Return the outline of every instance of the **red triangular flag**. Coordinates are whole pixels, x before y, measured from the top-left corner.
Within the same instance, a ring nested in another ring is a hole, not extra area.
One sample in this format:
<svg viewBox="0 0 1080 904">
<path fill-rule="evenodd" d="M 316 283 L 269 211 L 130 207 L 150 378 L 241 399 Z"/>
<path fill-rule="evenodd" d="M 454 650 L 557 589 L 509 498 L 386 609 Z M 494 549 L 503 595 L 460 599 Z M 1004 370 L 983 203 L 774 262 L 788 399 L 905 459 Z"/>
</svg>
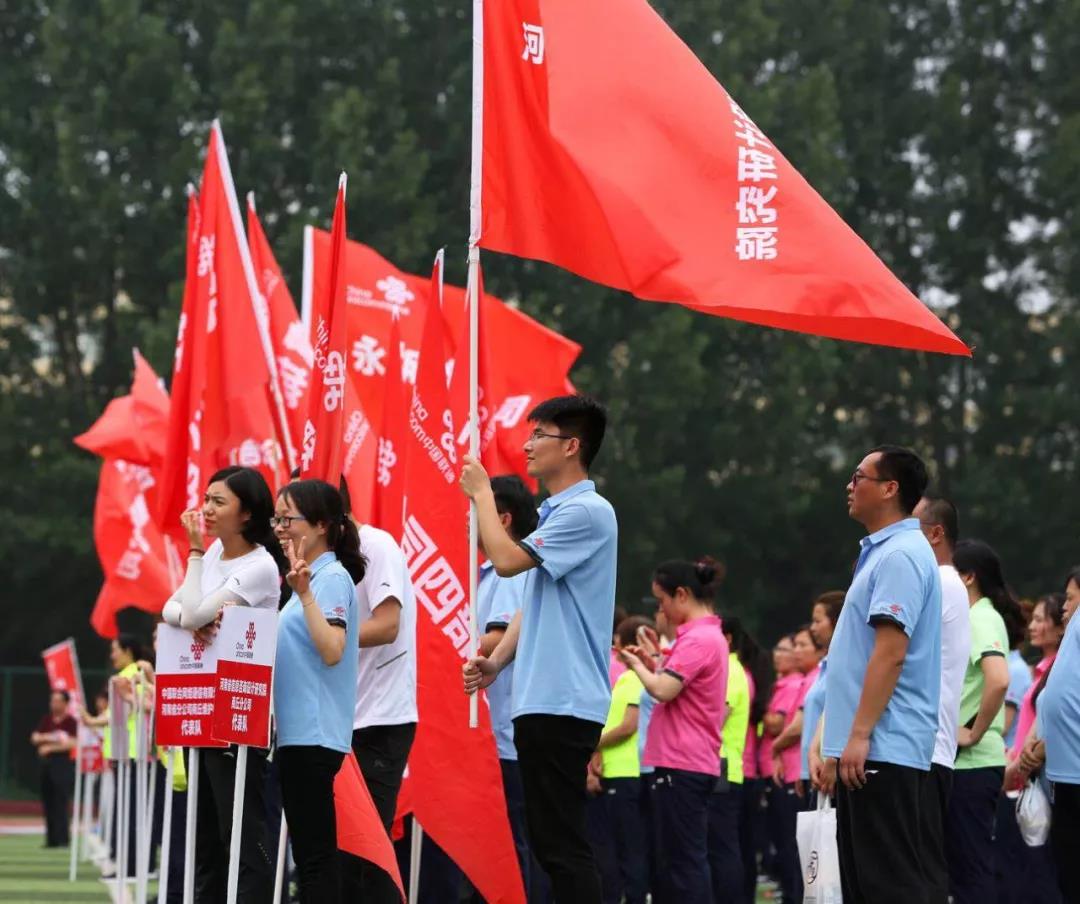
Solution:
<svg viewBox="0 0 1080 904">
<path fill-rule="evenodd" d="M 256 278 L 266 306 L 269 331 L 275 367 L 285 409 L 290 441 L 294 446 L 302 436 L 307 414 L 313 355 L 309 337 L 257 215 L 253 196 L 249 193 L 247 215 L 248 241 Z"/>
<path fill-rule="evenodd" d="M 479 729 L 469 729 L 469 698 L 461 692 L 460 673 L 469 638 L 466 517 L 467 501 L 457 486 L 458 460 L 445 376 L 444 327 L 440 311 L 433 303 L 428 309 L 410 415 L 406 516 L 402 544 L 418 604 L 417 635 L 417 686 L 419 718 L 416 738 L 409 757 L 409 791 L 416 820 L 467 876 L 483 898 L 494 904 L 525 901 L 522 882 L 508 821 L 497 754 L 486 707 L 481 706 Z M 454 759 L 453 780 L 447 780 L 447 755 Z"/>
<path fill-rule="evenodd" d="M 300 452 L 300 471 L 303 478 L 320 478 L 337 486 L 342 470 L 347 377 L 346 348 L 347 325 L 346 286 L 343 270 L 346 236 L 345 192 L 346 178 L 343 172 L 340 178 L 332 225 L 330 274 L 326 290 L 314 296 L 311 318 L 311 342 L 314 354 L 313 376 Z"/>
<path fill-rule="evenodd" d="M 383 826 L 353 752 L 348 752 L 335 779 L 334 788 L 337 840 L 338 848 L 368 861 L 388 873 L 398 889 L 404 902 L 405 894 L 393 846 Z"/>
<path fill-rule="evenodd" d="M 834 338 L 963 355 L 971 354 L 965 345 L 910 292 L 810 186 L 644 0 L 505 0 L 483 4 L 483 76 L 482 247 L 545 261 L 647 300 L 676 302 L 719 316 Z"/>
</svg>

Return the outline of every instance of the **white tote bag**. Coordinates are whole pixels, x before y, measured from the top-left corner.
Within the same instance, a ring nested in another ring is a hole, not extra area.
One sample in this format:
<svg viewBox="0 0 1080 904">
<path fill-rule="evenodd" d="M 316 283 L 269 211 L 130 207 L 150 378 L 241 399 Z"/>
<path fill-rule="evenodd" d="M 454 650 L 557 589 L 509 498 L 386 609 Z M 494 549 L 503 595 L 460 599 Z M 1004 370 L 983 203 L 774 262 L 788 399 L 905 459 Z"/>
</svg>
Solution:
<svg viewBox="0 0 1080 904">
<path fill-rule="evenodd" d="M 797 840 L 804 885 L 804 904 L 841 904 L 842 897 L 838 851 L 836 814 L 827 795 L 818 793 L 818 809 L 798 813 L 797 818 Z"/>
<path fill-rule="evenodd" d="M 1016 816 L 1021 835 L 1026 845 L 1033 847 L 1045 845 L 1049 836 L 1052 811 L 1051 805 L 1038 780 L 1030 778 L 1021 793 L 1016 805 Z"/>
</svg>

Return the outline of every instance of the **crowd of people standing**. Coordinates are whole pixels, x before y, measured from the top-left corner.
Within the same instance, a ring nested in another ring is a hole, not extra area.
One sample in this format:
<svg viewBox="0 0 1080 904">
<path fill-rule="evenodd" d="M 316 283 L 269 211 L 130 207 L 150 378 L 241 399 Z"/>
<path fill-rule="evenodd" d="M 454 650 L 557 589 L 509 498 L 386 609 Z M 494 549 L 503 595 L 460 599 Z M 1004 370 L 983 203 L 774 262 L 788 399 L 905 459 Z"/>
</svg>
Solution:
<svg viewBox="0 0 1080 904">
<path fill-rule="evenodd" d="M 545 401 L 529 415 L 535 427 L 525 447 L 529 469 L 549 494 L 538 509 L 520 478 L 488 475 L 477 461 L 465 458 L 459 484 L 475 505 L 484 561 L 479 578 L 479 653 L 463 665 L 464 691 L 485 693 L 498 753 L 509 820 L 529 902 L 753 902 L 764 880 L 777 900 L 801 901 L 805 876 L 795 838 L 799 814 L 826 796 L 836 803 L 838 855 L 845 902 L 1080 901 L 1080 869 L 1067 857 L 1080 811 L 1080 696 L 1075 679 L 1080 637 L 1070 618 L 1080 600 L 1080 569 L 1026 611 L 1008 587 L 1000 560 L 986 543 L 959 536 L 957 509 L 947 500 L 927 496 L 926 466 L 908 449 L 883 445 L 864 456 L 847 484 L 848 514 L 865 528 L 848 587 L 828 590 L 807 601 L 807 619 L 763 649 L 723 598 L 724 565 L 710 558 L 662 562 L 652 572 L 655 613 L 629 616 L 615 609 L 616 516 L 588 476 L 607 429 L 603 407 L 582 396 Z M 282 808 L 289 824 L 301 901 L 397 900 L 385 873 L 337 852 L 332 779 L 352 749 L 388 833 L 416 727 L 416 607 L 403 553 L 390 535 L 352 521 L 346 489 L 315 480 L 294 480 L 274 496 L 255 470 L 227 467 L 208 481 L 202 512 L 184 515 L 192 547 L 184 583 L 165 607 L 164 619 L 211 641 L 223 607 L 240 604 L 280 610 L 275 688 L 276 736 L 272 753 L 248 758 L 239 900 L 265 901 L 274 868 L 270 841 Z M 215 901 L 224 894 L 236 756 L 226 749 L 207 757 L 200 785 L 197 900 Z M 1033 845 L 1014 803 L 1035 790 L 1053 807 L 1049 841 Z M 152 689 L 153 664 L 117 642 L 112 657 L 122 681 L 139 671 Z M 460 876 L 452 885 L 454 898 L 470 894 Z M 187 787 L 181 761 L 175 788 Z"/>
</svg>

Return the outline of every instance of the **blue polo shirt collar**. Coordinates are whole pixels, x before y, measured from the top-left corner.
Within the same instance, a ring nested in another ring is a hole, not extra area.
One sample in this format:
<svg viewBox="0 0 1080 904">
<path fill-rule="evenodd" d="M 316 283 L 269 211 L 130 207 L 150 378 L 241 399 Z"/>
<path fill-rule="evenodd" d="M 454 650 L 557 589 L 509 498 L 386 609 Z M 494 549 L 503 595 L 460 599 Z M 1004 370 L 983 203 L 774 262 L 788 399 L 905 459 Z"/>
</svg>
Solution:
<svg viewBox="0 0 1080 904">
<path fill-rule="evenodd" d="M 595 491 L 595 482 L 588 479 L 583 479 L 560 492 L 547 498 L 541 503 L 539 513 L 541 522 L 555 509 L 560 505 L 574 498 L 584 492 Z"/>
<path fill-rule="evenodd" d="M 312 578 L 328 565 L 333 562 L 337 561 L 336 554 L 332 551 L 328 550 L 319 556 L 315 561 L 311 563 L 311 572 Z"/>
<path fill-rule="evenodd" d="M 485 574 L 493 568 L 493 562 L 489 559 L 483 562 L 479 567 L 479 571 L 481 575 Z"/>
<path fill-rule="evenodd" d="M 921 530 L 919 519 L 911 517 L 891 524 L 863 538 L 860 542 L 861 547 L 865 549 L 871 546 L 881 544 L 897 534 L 909 530 Z"/>
</svg>

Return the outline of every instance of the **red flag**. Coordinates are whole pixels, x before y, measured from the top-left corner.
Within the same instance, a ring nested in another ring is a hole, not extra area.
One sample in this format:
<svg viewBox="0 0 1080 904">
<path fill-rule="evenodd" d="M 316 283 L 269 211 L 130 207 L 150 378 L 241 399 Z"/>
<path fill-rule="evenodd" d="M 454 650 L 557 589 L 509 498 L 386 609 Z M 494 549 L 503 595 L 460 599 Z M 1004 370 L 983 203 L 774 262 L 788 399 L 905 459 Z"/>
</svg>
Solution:
<svg viewBox="0 0 1080 904">
<path fill-rule="evenodd" d="M 466 499 L 456 485 L 458 463 L 454 429 L 446 386 L 443 319 L 433 304 L 426 319 L 416 384 L 410 406 L 407 499 L 402 544 L 420 611 L 417 627 L 418 730 L 408 763 L 412 812 L 422 827 L 465 873 L 483 898 L 490 902 L 525 902 L 522 882 L 509 825 L 495 745 L 486 708 L 480 707 L 480 729 L 468 728 L 469 701 L 461 691 L 460 672 L 469 637 L 467 585 Z M 453 780 L 447 780 L 447 756 L 454 758 Z"/>
<path fill-rule="evenodd" d="M 337 838 L 338 848 L 362 858 L 387 872 L 397 887 L 404 902 L 405 894 L 393 846 L 383 826 L 354 755 L 351 751 L 345 758 L 335 780 L 334 786 Z"/>
<path fill-rule="evenodd" d="M 381 431 L 378 438 L 373 513 L 372 522 L 400 542 L 401 535 L 407 463 L 409 424 L 409 411 L 412 391 L 402 372 L 401 345 L 399 322 L 395 320 L 391 328 L 386 367 L 387 371 L 385 380 L 386 394 Z"/>
<path fill-rule="evenodd" d="M 478 269 L 480 284 L 479 347 L 479 420 L 481 460 L 490 474 L 518 474 L 535 493 L 537 482 L 528 475 L 523 447 L 532 427 L 526 416 L 541 400 L 567 393 L 569 371 L 580 352 L 580 346 L 482 291 L 482 272 Z M 462 314 L 458 328 L 454 366 L 451 381 L 451 396 L 456 424 L 461 425 L 458 438 L 459 454 L 465 454 L 469 447 L 467 416 L 469 411 L 468 318 Z"/>
<path fill-rule="evenodd" d="M 256 278 L 267 306 L 268 324 L 275 366 L 285 409 L 290 439 L 294 445 L 302 436 L 308 408 L 308 394 L 313 363 L 313 353 L 308 335 L 257 215 L 253 195 L 249 194 L 247 215 L 248 241 Z"/>
<path fill-rule="evenodd" d="M 169 407 L 169 398 L 158 377 L 136 349 L 133 353 L 135 365 L 134 378 L 130 394 L 112 400 L 98 419 L 88 430 L 74 439 L 75 443 L 86 450 L 105 458 L 120 458 L 134 463 L 159 466 L 164 457 L 167 438 Z"/>
<path fill-rule="evenodd" d="M 834 338 L 969 356 L 969 349 L 904 286 L 787 161 L 645 0 L 587 0 L 575 4 L 550 0 L 507 0 L 484 4 L 483 36 L 482 247 L 545 261 L 647 300 L 676 302 L 719 316 Z"/>
<path fill-rule="evenodd" d="M 232 464 L 259 468 L 273 489 L 287 478 L 273 410 L 271 378 L 255 308 L 260 297 L 243 230 L 221 129 L 216 120 L 211 130 L 193 239 L 190 206 L 187 280 L 177 339 L 167 450 L 163 472 L 160 523 L 171 529 L 182 511 L 198 505 L 207 478 L 215 469 Z"/>
<path fill-rule="evenodd" d="M 332 225 L 330 267 L 326 290 L 315 295 L 311 319 L 311 331 L 315 365 L 302 441 L 300 468 L 302 477 L 324 479 L 336 485 L 342 470 L 347 378 L 346 353 L 346 286 L 343 272 L 346 236 L 345 194 L 346 178 L 344 172 L 340 178 Z"/>
<path fill-rule="evenodd" d="M 77 445 L 104 458 L 99 480 L 94 519 L 95 547 L 106 578 L 90 618 L 92 627 L 103 637 L 112 638 L 117 635 L 116 612 L 130 605 L 156 615 L 183 575 L 178 552 L 172 539 L 163 535 L 152 517 L 158 506 L 157 492 L 167 436 L 169 399 L 152 369 L 136 350 L 134 376 L 131 394 L 112 401 L 97 422 L 74 440 Z"/>
</svg>

